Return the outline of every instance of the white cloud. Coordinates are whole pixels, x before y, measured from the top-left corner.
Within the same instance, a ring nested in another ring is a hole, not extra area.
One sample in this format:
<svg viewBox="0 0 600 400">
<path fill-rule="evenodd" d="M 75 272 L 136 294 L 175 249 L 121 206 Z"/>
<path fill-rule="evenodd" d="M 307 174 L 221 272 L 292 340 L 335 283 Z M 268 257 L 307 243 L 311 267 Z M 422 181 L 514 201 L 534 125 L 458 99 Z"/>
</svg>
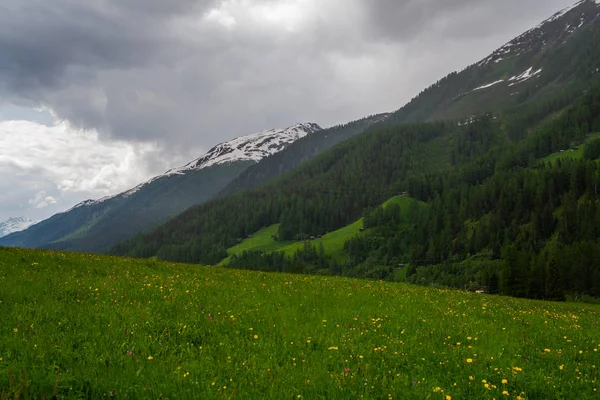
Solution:
<svg viewBox="0 0 600 400">
<path fill-rule="evenodd" d="M 56 212 L 69 208 L 77 202 L 90 198 L 97 198 L 117 193 L 128 189 L 151 177 L 188 160 L 170 155 L 162 155 L 157 144 L 129 143 L 118 141 L 101 141 L 95 131 L 86 132 L 73 129 L 66 121 L 51 127 L 28 121 L 0 121 L 0 173 L 3 177 L 0 187 L 0 221 L 12 216 L 26 216 L 36 219 L 45 218 Z"/>
<path fill-rule="evenodd" d="M 37 209 L 40 209 L 48 207 L 49 205 L 56 204 L 56 200 L 55 198 L 51 196 L 47 196 L 45 191 L 43 190 L 38 192 L 37 192 L 34 197 L 28 201 L 28 204 Z"/>
</svg>

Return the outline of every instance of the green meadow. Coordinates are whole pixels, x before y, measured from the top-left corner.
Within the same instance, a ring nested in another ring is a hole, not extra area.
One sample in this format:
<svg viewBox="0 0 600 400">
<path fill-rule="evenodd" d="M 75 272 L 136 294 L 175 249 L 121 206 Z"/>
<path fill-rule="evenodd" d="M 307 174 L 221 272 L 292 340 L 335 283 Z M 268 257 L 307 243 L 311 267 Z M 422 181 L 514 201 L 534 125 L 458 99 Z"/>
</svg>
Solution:
<svg viewBox="0 0 600 400">
<path fill-rule="evenodd" d="M 564 151 L 551 154 L 540 160 L 546 162 L 554 163 L 558 160 L 563 160 L 571 158 L 574 159 L 579 159 L 583 157 L 586 145 L 592 141 L 600 138 L 600 133 L 589 134 L 584 143 L 581 144 L 581 145 L 566 149 Z"/>
<path fill-rule="evenodd" d="M 269 253 L 278 251 L 282 252 L 289 257 L 293 257 L 294 253 L 302 249 L 304 245 L 304 241 L 278 241 L 273 238 L 278 234 L 279 224 L 276 224 L 269 227 L 261 229 L 237 245 L 232 247 L 227 250 L 229 256 L 218 264 L 222 266 L 227 265 L 232 255 L 241 255 L 244 251 L 257 250 Z M 361 218 L 353 223 L 315 239 L 309 242 L 317 248 L 323 247 L 324 251 L 338 262 L 342 263 L 346 261 L 347 255 L 344 249 L 345 242 L 355 236 L 364 234 L 369 230 L 361 231 L 363 227 L 363 219 Z M 407 196 L 396 196 L 387 201 L 383 205 L 384 208 L 390 205 L 395 205 L 400 206 L 403 214 L 407 214 L 412 204 L 416 203 L 420 205 L 426 204 Z"/>
<path fill-rule="evenodd" d="M 0 392 L 3 398 L 56 398 L 285 399 L 391 399 L 599 399 L 600 335 L 600 306 L 542 302 L 383 282 L 327 277 L 260 273 L 222 268 L 34 250 L 0 249 Z"/>
</svg>

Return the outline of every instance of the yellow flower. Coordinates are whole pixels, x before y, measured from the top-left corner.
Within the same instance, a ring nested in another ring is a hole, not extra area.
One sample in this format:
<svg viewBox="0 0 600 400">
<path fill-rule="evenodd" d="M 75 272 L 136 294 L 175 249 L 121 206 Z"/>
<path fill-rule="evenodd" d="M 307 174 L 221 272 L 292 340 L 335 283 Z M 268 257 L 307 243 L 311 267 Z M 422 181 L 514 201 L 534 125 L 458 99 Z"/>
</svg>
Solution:
<svg viewBox="0 0 600 400">
<path fill-rule="evenodd" d="M 450 395 L 446 395 L 446 400 L 452 400 L 452 397 Z"/>
<path fill-rule="evenodd" d="M 254 339 L 258 339 L 258 335 L 254 335 Z"/>
<path fill-rule="evenodd" d="M 147 360 L 148 359 L 149 360 L 153 360 L 153 357 L 152 356 L 148 356 Z"/>
<path fill-rule="evenodd" d="M 551 352 L 551 351 L 552 350 L 548 349 L 543 350 L 548 353 Z"/>
<path fill-rule="evenodd" d="M 333 347 L 329 347 L 328 350 L 338 350 L 338 347 L 336 346 L 331 346 Z"/>
<path fill-rule="evenodd" d="M 19 332 L 18 331 L 18 328 L 14 328 L 13 331 L 15 333 Z"/>
<path fill-rule="evenodd" d="M 468 363 L 472 363 L 473 361 L 473 359 L 469 358 L 467 358 L 466 361 Z"/>
<path fill-rule="evenodd" d="M 508 396 L 509 394 L 509 392 L 505 390 L 502 392 L 503 395 Z"/>
<path fill-rule="evenodd" d="M 469 380 L 474 380 L 474 377 L 473 376 L 469 376 Z"/>
<path fill-rule="evenodd" d="M 506 385 L 508 382 L 506 379 L 503 379 L 502 382 L 502 384 Z"/>
</svg>

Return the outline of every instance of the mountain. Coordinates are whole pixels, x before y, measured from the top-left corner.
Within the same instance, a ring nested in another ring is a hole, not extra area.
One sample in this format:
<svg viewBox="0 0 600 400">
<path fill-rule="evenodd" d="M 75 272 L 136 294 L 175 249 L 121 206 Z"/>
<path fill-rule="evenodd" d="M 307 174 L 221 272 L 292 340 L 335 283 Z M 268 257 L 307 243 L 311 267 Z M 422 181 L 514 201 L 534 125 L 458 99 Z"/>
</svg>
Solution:
<svg viewBox="0 0 600 400">
<path fill-rule="evenodd" d="M 600 65 L 598 24 L 600 17 L 600 3 L 596 0 L 583 0 L 561 11 L 507 43 L 479 62 L 472 65 L 459 72 L 452 73 L 426 89 L 390 117 L 389 122 L 406 122 L 459 119 L 491 112 L 521 108 L 529 103 L 560 94 L 566 104 L 589 87 L 589 81 L 598 77 Z"/>
<path fill-rule="evenodd" d="M 309 135 L 293 143 L 281 151 L 264 158 L 244 171 L 221 191 L 218 196 L 223 197 L 241 190 L 255 188 L 279 176 L 308 161 L 339 143 L 365 131 L 373 125 L 384 122 L 390 113 L 383 113 L 320 131 L 318 135 Z"/>
<path fill-rule="evenodd" d="M 467 283 L 486 285 L 499 292 L 519 296 L 561 299 L 567 293 L 600 295 L 600 271 L 595 256 L 600 253 L 600 175 L 596 160 L 600 155 L 600 40 L 600 4 L 587 0 L 557 14 L 478 63 L 442 79 L 386 119 L 260 187 L 228 195 L 190 209 L 152 232 L 128 240 L 112 248 L 112 254 L 210 264 L 215 264 L 227 257 L 227 249 L 267 227 L 278 226 L 264 247 L 277 248 L 277 242 L 296 242 L 333 232 L 364 217 L 366 232 L 350 240 L 342 239 L 348 262 L 341 264 L 322 247 L 317 248 L 307 241 L 290 258 L 281 253 L 250 252 L 231 259 L 231 265 L 258 270 L 334 274 L 392 280 L 396 275 L 392 267 L 410 263 L 410 277 L 416 281 L 463 287 Z M 421 201 L 423 205 L 401 211 L 397 208 L 383 209 L 378 205 L 397 195 L 407 195 Z"/>
<path fill-rule="evenodd" d="M 9 235 L 9 234 L 22 231 L 35 224 L 36 222 L 25 217 L 14 217 L 0 223 L 0 238 Z"/>
<path fill-rule="evenodd" d="M 216 145 L 201 157 L 181 167 L 170 170 L 165 173 L 120 194 L 96 200 L 87 200 L 62 213 L 57 214 L 24 231 L 12 234 L 0 239 L 0 246 L 28 247 L 93 252 L 102 252 L 124 239 L 157 226 L 190 207 L 207 201 L 221 190 L 244 170 L 264 157 L 279 152 L 297 140 L 322 130 L 317 124 L 307 123 L 295 125 L 285 129 L 275 129 L 241 137 Z"/>
</svg>

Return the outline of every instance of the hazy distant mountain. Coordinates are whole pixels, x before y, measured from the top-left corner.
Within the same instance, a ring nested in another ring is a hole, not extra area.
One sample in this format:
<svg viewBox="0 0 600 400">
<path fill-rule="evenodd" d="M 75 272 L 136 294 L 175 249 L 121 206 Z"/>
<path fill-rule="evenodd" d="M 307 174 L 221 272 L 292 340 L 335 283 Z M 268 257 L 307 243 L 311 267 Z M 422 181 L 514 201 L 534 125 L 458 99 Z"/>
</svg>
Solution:
<svg viewBox="0 0 600 400">
<path fill-rule="evenodd" d="M 12 233 L 19 232 L 24 230 L 37 222 L 25 217 L 14 217 L 0 223 L 0 238 L 8 235 Z"/>
</svg>

